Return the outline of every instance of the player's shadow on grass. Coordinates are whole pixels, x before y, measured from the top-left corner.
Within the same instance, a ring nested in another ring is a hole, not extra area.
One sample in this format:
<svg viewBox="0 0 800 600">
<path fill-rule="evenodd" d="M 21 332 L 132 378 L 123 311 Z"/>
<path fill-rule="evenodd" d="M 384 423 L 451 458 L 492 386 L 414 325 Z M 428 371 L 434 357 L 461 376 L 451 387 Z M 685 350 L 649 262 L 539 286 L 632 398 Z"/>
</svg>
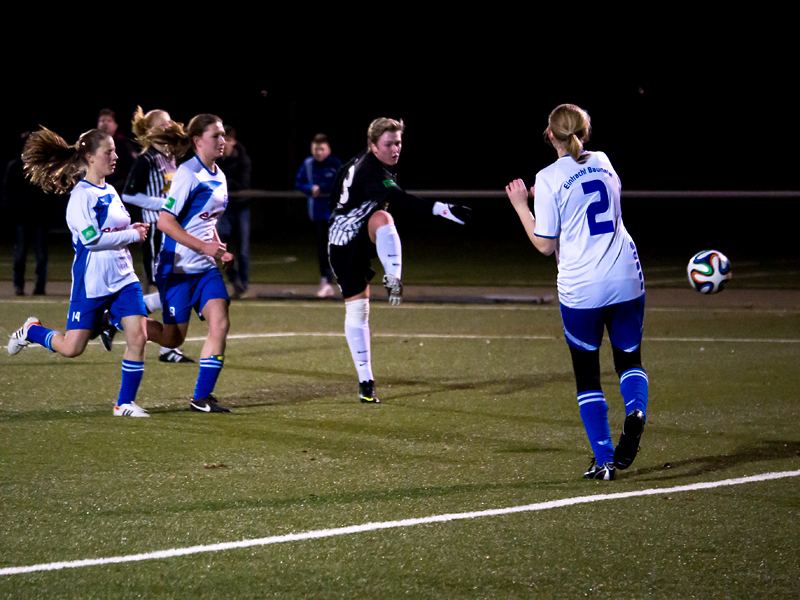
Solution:
<svg viewBox="0 0 800 600">
<path fill-rule="evenodd" d="M 635 468 L 619 473 L 617 478 L 626 478 L 646 475 L 659 474 L 659 476 L 648 478 L 648 481 L 686 479 L 727 470 L 732 467 L 744 464 L 795 458 L 800 458 L 800 442 L 776 440 L 772 441 L 763 441 L 751 446 L 742 446 L 727 454 L 700 457 L 673 462 L 669 462 L 659 466 L 640 469 Z"/>
</svg>

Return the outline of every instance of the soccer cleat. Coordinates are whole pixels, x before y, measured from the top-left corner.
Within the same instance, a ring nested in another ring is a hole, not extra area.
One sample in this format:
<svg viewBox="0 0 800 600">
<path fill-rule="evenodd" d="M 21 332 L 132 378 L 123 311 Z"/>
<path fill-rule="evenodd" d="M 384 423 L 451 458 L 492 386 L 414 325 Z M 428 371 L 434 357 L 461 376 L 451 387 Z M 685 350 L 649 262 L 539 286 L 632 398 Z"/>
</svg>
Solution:
<svg viewBox="0 0 800 600">
<path fill-rule="evenodd" d="M 380 403 L 380 400 L 375 396 L 374 389 L 374 380 L 368 380 L 370 381 L 360 382 L 359 385 L 359 398 L 362 403 L 375 404 Z"/>
<path fill-rule="evenodd" d="M 400 278 L 390 274 L 385 274 L 383 278 L 383 283 L 388 293 L 389 301 L 391 305 L 397 305 L 401 304 L 402 300 L 403 286 Z"/>
<path fill-rule="evenodd" d="M 110 315 L 109 311 L 105 311 L 102 318 L 101 328 L 99 336 L 103 348 L 107 351 L 111 351 L 114 338 L 117 332 L 117 328 L 110 322 Z"/>
<path fill-rule="evenodd" d="M 231 413 L 229 409 L 219 405 L 216 399 L 213 395 L 209 395 L 202 399 L 193 399 L 190 403 L 190 411 L 212 413 Z"/>
<path fill-rule="evenodd" d="M 134 402 L 119 405 L 115 405 L 113 411 L 113 416 L 142 417 L 151 417 L 148 413 Z"/>
<path fill-rule="evenodd" d="M 27 337 L 29 328 L 33 325 L 41 326 L 41 322 L 35 317 L 29 317 L 21 328 L 20 328 L 11 335 L 7 348 L 9 354 L 14 355 L 20 352 L 24 348 L 31 344 Z"/>
<path fill-rule="evenodd" d="M 612 462 L 607 462 L 602 465 L 598 465 L 595 459 L 593 459 L 589 469 L 583 474 L 583 478 L 587 479 L 608 480 L 616 480 L 616 468 Z"/>
<path fill-rule="evenodd" d="M 645 421 L 644 413 L 640 410 L 634 410 L 625 419 L 619 442 L 614 451 L 614 463 L 617 469 L 623 470 L 631 466 L 638 452 Z"/>
<path fill-rule="evenodd" d="M 326 279 L 322 279 L 318 291 L 316 292 L 316 296 L 322 298 L 334 295 L 335 291 L 332 285 Z"/>
<path fill-rule="evenodd" d="M 167 352 L 159 354 L 159 361 L 167 363 L 194 363 L 194 360 L 184 355 L 180 350 L 176 348 L 177 349 L 171 349 Z"/>
</svg>

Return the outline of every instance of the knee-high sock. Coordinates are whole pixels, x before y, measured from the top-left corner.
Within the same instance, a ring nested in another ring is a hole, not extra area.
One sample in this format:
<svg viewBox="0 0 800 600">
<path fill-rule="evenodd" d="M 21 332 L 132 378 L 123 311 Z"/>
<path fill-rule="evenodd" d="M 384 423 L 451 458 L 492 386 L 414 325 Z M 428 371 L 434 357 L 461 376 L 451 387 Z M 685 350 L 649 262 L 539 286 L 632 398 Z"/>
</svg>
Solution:
<svg viewBox="0 0 800 600">
<path fill-rule="evenodd" d="M 144 367 L 144 361 L 122 360 L 122 377 L 121 384 L 117 401 L 117 406 L 134 402 L 140 384 L 143 377 Z"/>
<path fill-rule="evenodd" d="M 359 299 L 346 302 L 345 333 L 347 340 L 360 382 L 374 380 L 371 363 L 369 316 L 369 299 Z"/>
<path fill-rule="evenodd" d="M 400 238 L 394 224 L 380 226 L 376 231 L 376 248 L 378 256 L 384 268 L 385 273 L 401 279 L 402 263 L 402 254 Z"/>
<path fill-rule="evenodd" d="M 224 359 L 224 355 L 216 355 L 208 358 L 201 358 L 199 362 L 199 372 L 193 398 L 196 400 L 202 399 L 210 395 L 214 390 L 218 378 L 223 367 Z"/>
<path fill-rule="evenodd" d="M 625 409 L 626 415 L 637 409 L 643 411 L 646 419 L 649 390 L 649 384 L 646 372 L 640 368 L 631 368 L 624 372 L 620 377 L 620 391 L 625 403 Z"/>
<path fill-rule="evenodd" d="M 57 332 L 39 325 L 31 325 L 28 330 L 27 336 L 28 340 L 43 346 L 52 352 L 55 352 L 51 345 L 52 337 L 59 332 Z"/>
<path fill-rule="evenodd" d="M 611 438 L 607 415 L 608 407 L 602 391 L 597 389 L 578 394 L 578 399 L 581 417 L 595 457 L 597 464 L 601 465 L 607 462 L 613 461 L 614 447 Z"/>
</svg>

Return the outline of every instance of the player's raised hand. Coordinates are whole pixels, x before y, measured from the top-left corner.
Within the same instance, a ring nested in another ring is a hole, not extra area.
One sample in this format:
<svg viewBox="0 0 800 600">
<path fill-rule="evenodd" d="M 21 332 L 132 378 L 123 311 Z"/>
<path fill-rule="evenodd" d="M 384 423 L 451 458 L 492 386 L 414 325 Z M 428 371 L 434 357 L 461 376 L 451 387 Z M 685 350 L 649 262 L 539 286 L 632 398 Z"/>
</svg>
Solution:
<svg viewBox="0 0 800 600">
<path fill-rule="evenodd" d="M 523 180 L 521 179 L 516 179 L 508 184 L 506 187 L 506 192 L 512 205 L 516 208 L 521 207 L 527 207 L 528 195 L 528 191 Z M 531 195 L 533 192 L 533 186 L 531 189 Z"/>
</svg>

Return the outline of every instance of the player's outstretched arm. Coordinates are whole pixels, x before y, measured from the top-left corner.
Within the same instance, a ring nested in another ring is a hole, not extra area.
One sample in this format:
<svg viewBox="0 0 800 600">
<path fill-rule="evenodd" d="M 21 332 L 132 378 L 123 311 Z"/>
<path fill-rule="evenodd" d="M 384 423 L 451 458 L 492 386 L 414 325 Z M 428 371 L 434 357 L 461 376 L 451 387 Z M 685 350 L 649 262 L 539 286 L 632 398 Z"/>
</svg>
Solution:
<svg viewBox="0 0 800 600">
<path fill-rule="evenodd" d="M 530 240 L 537 249 L 542 253 L 546 255 L 552 254 L 556 246 L 556 240 L 551 238 L 543 238 L 534 234 L 536 221 L 528 206 L 528 191 L 522 179 L 517 179 L 506 185 L 506 192 Z M 535 195 L 533 186 L 530 191 L 530 196 Z"/>
<path fill-rule="evenodd" d="M 448 204 L 440 202 L 435 202 L 433 206 L 433 214 L 455 222 L 461 225 L 465 225 L 471 218 L 472 209 L 465 206 L 454 204 Z"/>
</svg>

